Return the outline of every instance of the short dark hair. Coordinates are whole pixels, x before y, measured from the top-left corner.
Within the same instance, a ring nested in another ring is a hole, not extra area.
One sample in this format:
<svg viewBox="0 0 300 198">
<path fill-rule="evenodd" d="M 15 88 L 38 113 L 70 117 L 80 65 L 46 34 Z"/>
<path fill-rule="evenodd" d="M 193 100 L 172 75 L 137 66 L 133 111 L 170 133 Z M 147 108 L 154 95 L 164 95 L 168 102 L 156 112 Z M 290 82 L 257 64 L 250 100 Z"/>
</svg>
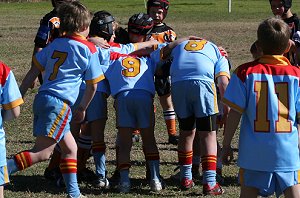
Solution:
<svg viewBox="0 0 300 198">
<path fill-rule="evenodd" d="M 257 32 L 258 43 L 263 52 L 264 55 L 279 55 L 284 53 L 287 48 L 289 44 L 290 34 L 290 29 L 289 27 L 284 21 L 277 17 L 273 17 L 263 21 L 259 26 Z"/>
</svg>

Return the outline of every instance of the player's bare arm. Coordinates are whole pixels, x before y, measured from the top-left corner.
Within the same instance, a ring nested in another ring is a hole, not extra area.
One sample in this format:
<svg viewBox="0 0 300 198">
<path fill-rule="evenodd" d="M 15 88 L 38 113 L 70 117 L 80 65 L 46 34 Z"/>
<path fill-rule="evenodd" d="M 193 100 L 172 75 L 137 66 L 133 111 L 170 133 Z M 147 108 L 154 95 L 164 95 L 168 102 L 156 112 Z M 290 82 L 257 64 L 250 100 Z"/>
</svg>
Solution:
<svg viewBox="0 0 300 198">
<path fill-rule="evenodd" d="M 18 117 L 20 114 L 20 106 L 16 106 L 18 107 L 15 107 L 11 109 L 8 110 L 2 109 L 1 114 L 3 120 L 5 121 L 9 121 L 13 119 Z"/>
<path fill-rule="evenodd" d="M 80 103 L 76 109 L 74 115 L 74 121 L 79 123 L 82 122 L 85 116 L 85 112 L 89 104 L 94 96 L 97 89 L 97 83 L 93 84 L 86 84 L 86 88 L 83 96 Z"/>
<path fill-rule="evenodd" d="M 28 89 L 29 88 L 31 87 L 33 83 L 37 78 L 40 72 L 40 71 L 32 62 L 32 65 L 30 69 L 23 80 L 20 86 L 20 91 L 23 98 L 26 93 Z"/>
<path fill-rule="evenodd" d="M 222 160 L 224 164 L 229 164 L 233 159 L 233 152 L 231 146 L 231 142 L 234 135 L 239 124 L 241 118 L 241 114 L 233 109 L 231 109 L 228 114 L 228 120 L 230 120 L 230 124 L 226 125 L 225 128 L 224 136 L 223 141 L 222 156 Z"/>
</svg>

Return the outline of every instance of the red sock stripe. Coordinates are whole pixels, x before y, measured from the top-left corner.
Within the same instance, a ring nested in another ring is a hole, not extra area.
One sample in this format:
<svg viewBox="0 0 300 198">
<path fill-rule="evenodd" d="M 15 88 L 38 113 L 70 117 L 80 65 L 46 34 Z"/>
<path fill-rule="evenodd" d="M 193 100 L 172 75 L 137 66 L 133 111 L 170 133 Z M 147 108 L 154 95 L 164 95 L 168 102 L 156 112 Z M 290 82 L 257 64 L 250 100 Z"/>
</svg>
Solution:
<svg viewBox="0 0 300 198">
<path fill-rule="evenodd" d="M 181 165 L 191 165 L 192 163 L 193 151 L 184 152 L 182 151 L 178 151 L 178 157 L 180 166 Z"/>
<path fill-rule="evenodd" d="M 32 165 L 32 161 L 30 155 L 31 154 L 27 151 L 22 151 L 24 152 L 19 153 L 14 156 L 15 161 L 19 170 L 23 170 L 31 166 Z"/>
<path fill-rule="evenodd" d="M 201 158 L 202 170 L 205 171 L 212 170 L 216 170 L 217 158 L 217 156 L 213 155 L 210 155 L 206 156 L 202 156 Z"/>
<path fill-rule="evenodd" d="M 60 164 L 60 169 L 62 174 L 78 173 L 77 172 L 77 160 L 75 159 L 61 159 Z"/>
<path fill-rule="evenodd" d="M 92 144 L 92 151 L 95 152 L 105 152 L 106 150 L 106 144 L 103 142 L 96 142 Z"/>
<path fill-rule="evenodd" d="M 129 163 L 125 163 L 123 164 L 119 164 L 118 166 L 118 170 L 125 170 L 130 168 L 131 166 L 131 164 Z"/>
<path fill-rule="evenodd" d="M 160 158 L 159 153 L 146 153 L 145 156 L 146 161 L 153 160 L 160 160 Z"/>
</svg>

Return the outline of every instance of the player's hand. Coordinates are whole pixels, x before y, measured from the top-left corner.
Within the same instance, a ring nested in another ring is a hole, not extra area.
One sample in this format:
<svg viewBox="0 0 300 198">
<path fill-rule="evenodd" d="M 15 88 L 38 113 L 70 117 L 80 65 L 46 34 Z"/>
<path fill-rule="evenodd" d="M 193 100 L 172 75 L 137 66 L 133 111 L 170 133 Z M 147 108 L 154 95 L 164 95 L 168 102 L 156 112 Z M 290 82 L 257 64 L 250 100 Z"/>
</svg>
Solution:
<svg viewBox="0 0 300 198">
<path fill-rule="evenodd" d="M 36 87 L 38 83 L 38 78 L 36 78 L 32 83 L 30 87 L 28 88 L 32 89 Z"/>
<path fill-rule="evenodd" d="M 231 147 L 232 146 L 224 146 L 222 149 L 222 161 L 224 165 L 226 165 L 230 164 L 231 160 L 232 162 L 234 158 L 233 155 L 233 151 Z"/>
<path fill-rule="evenodd" d="M 226 57 L 227 58 L 228 58 L 228 54 L 226 50 L 221 46 L 218 46 L 218 48 L 222 55 Z"/>
<path fill-rule="evenodd" d="M 95 44 L 96 46 L 106 49 L 110 48 L 110 46 L 106 40 L 102 38 L 98 37 L 90 37 L 92 38 L 88 38 L 88 42 L 89 41 Z"/>
<path fill-rule="evenodd" d="M 76 109 L 74 113 L 73 118 L 73 120 L 77 123 L 82 123 L 84 120 L 86 111 L 79 107 L 77 108 Z"/>
</svg>

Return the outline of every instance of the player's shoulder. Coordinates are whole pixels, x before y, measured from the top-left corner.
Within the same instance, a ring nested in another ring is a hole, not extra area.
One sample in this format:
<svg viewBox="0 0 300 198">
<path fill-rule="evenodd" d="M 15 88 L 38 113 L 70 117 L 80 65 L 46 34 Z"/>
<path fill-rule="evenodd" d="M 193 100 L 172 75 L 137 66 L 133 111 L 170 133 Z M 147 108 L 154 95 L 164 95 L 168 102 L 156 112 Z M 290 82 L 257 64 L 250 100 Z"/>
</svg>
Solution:
<svg viewBox="0 0 300 198">
<path fill-rule="evenodd" d="M 0 61 L 0 82 L 2 86 L 4 85 L 9 74 L 11 70 L 10 69 L 6 64 Z"/>
<path fill-rule="evenodd" d="M 169 27 L 171 26 L 166 25 L 166 23 L 162 23 L 162 24 L 154 26 L 151 32 L 156 33 L 154 32 L 159 32 L 157 33 L 161 32 L 170 31 L 174 31 L 173 28 Z"/>
</svg>

